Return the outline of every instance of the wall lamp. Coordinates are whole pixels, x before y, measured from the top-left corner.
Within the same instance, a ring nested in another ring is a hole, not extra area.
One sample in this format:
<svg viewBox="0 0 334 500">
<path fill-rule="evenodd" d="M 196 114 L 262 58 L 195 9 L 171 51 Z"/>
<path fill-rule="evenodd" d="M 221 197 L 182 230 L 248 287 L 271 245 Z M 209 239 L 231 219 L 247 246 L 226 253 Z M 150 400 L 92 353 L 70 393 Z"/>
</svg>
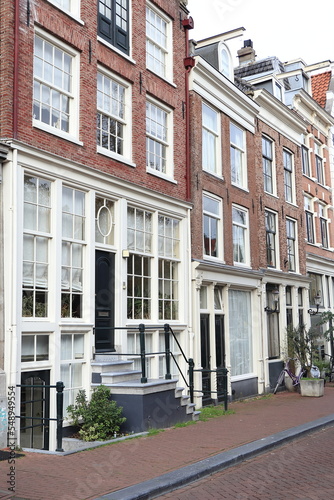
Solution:
<svg viewBox="0 0 334 500">
<path fill-rule="evenodd" d="M 308 313 L 311 315 L 315 315 L 318 314 L 319 310 L 319 307 L 321 303 L 321 295 L 319 291 L 318 291 L 316 295 L 314 297 L 314 301 L 316 308 L 316 310 L 312 309 L 313 308 L 308 309 Z"/>
<path fill-rule="evenodd" d="M 279 311 L 278 307 L 279 299 L 279 291 L 276 287 L 276 289 L 271 290 L 272 302 L 273 307 L 266 306 L 264 309 L 268 314 L 274 313 L 278 313 Z"/>
</svg>

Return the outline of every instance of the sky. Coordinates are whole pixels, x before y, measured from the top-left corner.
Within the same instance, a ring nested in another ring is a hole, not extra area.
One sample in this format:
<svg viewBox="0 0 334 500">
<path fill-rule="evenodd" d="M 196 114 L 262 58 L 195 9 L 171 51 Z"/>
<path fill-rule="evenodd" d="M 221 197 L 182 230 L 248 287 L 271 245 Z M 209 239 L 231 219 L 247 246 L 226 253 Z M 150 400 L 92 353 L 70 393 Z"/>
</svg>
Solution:
<svg viewBox="0 0 334 500">
<path fill-rule="evenodd" d="M 312 3 L 305 0 L 280 0 L 276 2 L 269 0 L 188 0 L 188 9 L 194 21 L 194 29 L 190 31 L 189 36 L 196 41 L 241 27 L 246 28 L 243 37 L 239 38 L 228 44 L 232 54 L 243 46 L 243 41 L 251 38 L 258 60 L 271 56 L 276 56 L 283 62 L 290 61 L 301 57 L 307 65 L 328 60 L 334 61 L 334 0 L 318 0 Z"/>
</svg>

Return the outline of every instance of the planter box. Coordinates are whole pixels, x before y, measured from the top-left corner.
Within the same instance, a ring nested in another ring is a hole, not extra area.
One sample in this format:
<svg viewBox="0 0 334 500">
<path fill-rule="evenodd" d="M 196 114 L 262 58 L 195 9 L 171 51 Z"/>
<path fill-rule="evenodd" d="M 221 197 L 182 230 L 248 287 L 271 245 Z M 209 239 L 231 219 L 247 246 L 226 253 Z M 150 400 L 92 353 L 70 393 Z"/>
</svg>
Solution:
<svg viewBox="0 0 334 500">
<path fill-rule="evenodd" d="M 324 395 L 324 379 L 301 379 L 300 383 L 301 395 L 303 396 L 320 397 Z"/>
</svg>

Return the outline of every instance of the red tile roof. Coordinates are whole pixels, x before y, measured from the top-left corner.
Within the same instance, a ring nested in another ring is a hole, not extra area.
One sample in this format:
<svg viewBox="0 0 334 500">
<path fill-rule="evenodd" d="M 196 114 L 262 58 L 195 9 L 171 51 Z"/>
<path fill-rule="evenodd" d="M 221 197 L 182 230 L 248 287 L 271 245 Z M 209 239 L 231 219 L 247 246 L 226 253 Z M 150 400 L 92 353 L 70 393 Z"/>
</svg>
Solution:
<svg viewBox="0 0 334 500">
<path fill-rule="evenodd" d="M 331 78 L 331 73 L 332 72 L 328 71 L 323 73 L 311 76 L 312 97 L 324 109 L 326 105 L 326 92 L 328 91 Z"/>
</svg>

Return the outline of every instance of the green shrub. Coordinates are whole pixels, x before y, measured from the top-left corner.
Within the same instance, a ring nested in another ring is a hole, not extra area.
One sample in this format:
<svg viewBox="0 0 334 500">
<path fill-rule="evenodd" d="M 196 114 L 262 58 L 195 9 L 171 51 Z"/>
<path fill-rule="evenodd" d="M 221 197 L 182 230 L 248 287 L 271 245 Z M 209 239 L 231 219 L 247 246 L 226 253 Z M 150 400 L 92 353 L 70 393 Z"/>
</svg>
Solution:
<svg viewBox="0 0 334 500">
<path fill-rule="evenodd" d="M 127 419 L 122 416 L 123 407 L 118 407 L 116 402 L 110 400 L 110 390 L 105 386 L 101 385 L 94 390 L 90 401 L 88 403 L 85 390 L 80 390 L 77 395 L 75 404 L 68 406 L 67 410 L 70 417 L 75 425 L 80 427 L 79 434 L 82 439 L 86 441 L 101 440 L 105 440 L 110 438 L 119 433 L 121 424 Z"/>
</svg>

